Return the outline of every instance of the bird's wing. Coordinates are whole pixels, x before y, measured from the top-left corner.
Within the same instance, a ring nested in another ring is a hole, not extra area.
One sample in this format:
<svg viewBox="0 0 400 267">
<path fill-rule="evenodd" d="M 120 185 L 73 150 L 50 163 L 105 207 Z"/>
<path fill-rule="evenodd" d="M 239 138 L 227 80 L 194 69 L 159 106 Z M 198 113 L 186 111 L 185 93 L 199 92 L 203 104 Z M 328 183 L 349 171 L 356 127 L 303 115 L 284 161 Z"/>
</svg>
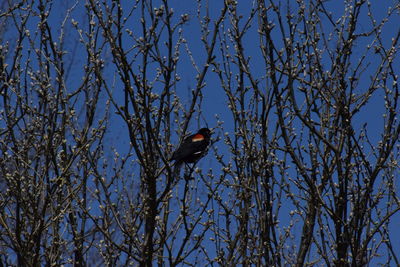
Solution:
<svg viewBox="0 0 400 267">
<path fill-rule="evenodd" d="M 200 142 L 205 140 L 203 135 L 199 134 L 195 134 L 188 137 L 184 139 L 184 140 L 177 150 L 174 152 L 171 159 L 174 160 L 180 160 L 193 154 L 200 151 L 205 149 L 204 144 L 204 142 Z"/>
</svg>

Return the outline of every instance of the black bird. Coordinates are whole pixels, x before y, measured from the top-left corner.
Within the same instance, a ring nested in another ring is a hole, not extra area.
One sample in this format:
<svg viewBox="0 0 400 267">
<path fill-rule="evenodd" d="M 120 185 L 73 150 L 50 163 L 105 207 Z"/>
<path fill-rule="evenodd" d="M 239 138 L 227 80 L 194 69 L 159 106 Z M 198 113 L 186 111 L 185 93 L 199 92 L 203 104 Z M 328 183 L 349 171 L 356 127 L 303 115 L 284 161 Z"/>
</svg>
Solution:
<svg viewBox="0 0 400 267">
<path fill-rule="evenodd" d="M 172 154 L 171 160 L 175 160 L 176 164 L 178 165 L 182 163 L 195 163 L 206 154 L 208 145 L 210 144 L 211 131 L 207 128 L 201 128 L 197 133 L 192 135 L 185 138 L 177 150 Z"/>
</svg>

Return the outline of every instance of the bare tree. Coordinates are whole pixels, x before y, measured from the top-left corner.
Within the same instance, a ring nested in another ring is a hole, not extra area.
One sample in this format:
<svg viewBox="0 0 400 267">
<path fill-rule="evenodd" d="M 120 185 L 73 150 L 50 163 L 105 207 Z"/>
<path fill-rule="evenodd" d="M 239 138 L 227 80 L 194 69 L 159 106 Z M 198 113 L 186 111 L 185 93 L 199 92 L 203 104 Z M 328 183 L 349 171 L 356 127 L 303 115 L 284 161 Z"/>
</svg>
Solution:
<svg viewBox="0 0 400 267">
<path fill-rule="evenodd" d="M 86 74 L 82 82 L 72 83 L 69 77 L 72 67 L 77 68 L 68 53 L 74 53 L 73 47 L 66 40 L 68 34 L 66 25 L 74 6 L 61 6 L 66 8 L 60 21 L 56 20 L 60 24 L 58 36 L 49 21 L 52 14 L 52 4 L 41 2 L 34 8 L 33 3 L 16 3 L 6 7 L 2 17 L 9 28 L 13 22 L 13 35 L 1 45 L 1 87 L 2 101 L 1 120 L 2 126 L 1 137 L 1 182 L 2 186 L 1 205 L 1 239 L 5 265 L 13 264 L 20 266 L 59 265 L 72 262 L 77 265 L 84 265 L 88 246 L 93 238 L 88 221 L 88 217 L 82 210 L 88 203 L 88 184 L 92 167 L 90 160 L 97 159 L 101 154 L 102 137 L 105 131 L 106 112 L 97 112 L 100 90 L 99 84 L 91 73 L 100 67 L 98 61 L 94 60 L 89 46 L 87 52 L 87 65 L 81 67 Z"/>
<path fill-rule="evenodd" d="M 329 1 L 214 1 L 194 1 L 192 9 L 187 11 L 168 0 L 106 1 L 89 0 L 64 3 L 53 1 L 4 1 L 0 8 L 0 86 L 1 90 L 0 121 L 0 259 L 2 265 L 29 266 L 72 264 L 78 266 L 104 265 L 175 266 L 179 265 L 262 266 L 362 266 L 370 264 L 399 265 L 398 249 L 393 240 L 395 221 L 400 209 L 396 179 L 399 175 L 399 120 L 398 55 L 400 30 L 392 30 L 398 18 L 399 2 L 378 17 L 375 4 L 367 0 L 343 1 L 341 10 L 333 7 Z M 181 171 L 170 159 L 173 149 L 188 133 L 207 124 L 215 131 L 208 157 L 197 164 L 183 166 Z M 207 82 L 219 83 L 211 87 L 228 102 L 214 120 L 205 108 L 212 102 L 213 92 Z M 182 83 L 190 67 L 195 76 Z M 370 117 L 384 117 L 371 123 Z"/>
<path fill-rule="evenodd" d="M 396 32 L 387 48 L 383 32 L 399 7 L 388 9 L 385 17 L 377 23 L 369 1 L 348 1 L 344 3 L 345 13 L 337 20 L 322 1 L 297 1 L 296 5 L 267 1 L 258 1 L 244 21 L 237 2 L 230 1 L 229 6 L 229 24 L 221 39 L 221 57 L 226 59 L 221 63 L 215 63 L 217 73 L 228 98 L 234 121 L 235 137 L 226 137 L 226 142 L 231 149 L 232 156 L 229 162 L 223 162 L 237 196 L 227 207 L 218 202 L 224 209 L 224 220 L 235 226 L 225 239 L 227 254 L 221 254 L 225 265 L 248 264 L 275 266 L 286 264 L 301 266 L 319 264 L 340 266 L 361 266 L 373 261 L 379 251 L 386 251 L 387 263 L 398 261 L 388 229 L 393 215 L 399 210 L 396 186 L 393 179 L 398 175 L 398 145 L 400 130 L 398 117 L 399 92 L 394 64 L 400 31 Z M 260 63 L 248 55 L 251 44 L 245 40 L 256 23 L 259 37 L 259 54 L 264 60 L 265 73 L 258 77 L 254 68 Z M 378 127 L 357 121 L 371 115 L 371 105 L 379 107 L 384 117 L 382 131 L 377 135 Z M 280 223 L 280 219 L 291 205 L 291 220 L 288 225 Z M 360 24 L 363 19 L 369 21 L 371 26 L 363 29 Z M 216 234 L 231 228 L 224 225 Z M 300 227 L 302 231 L 294 236 L 295 229 Z M 379 141 L 373 142 L 372 137 L 379 136 Z M 376 96 L 381 92 L 385 96 L 380 99 Z M 287 246 L 290 239 L 296 244 Z"/>
</svg>

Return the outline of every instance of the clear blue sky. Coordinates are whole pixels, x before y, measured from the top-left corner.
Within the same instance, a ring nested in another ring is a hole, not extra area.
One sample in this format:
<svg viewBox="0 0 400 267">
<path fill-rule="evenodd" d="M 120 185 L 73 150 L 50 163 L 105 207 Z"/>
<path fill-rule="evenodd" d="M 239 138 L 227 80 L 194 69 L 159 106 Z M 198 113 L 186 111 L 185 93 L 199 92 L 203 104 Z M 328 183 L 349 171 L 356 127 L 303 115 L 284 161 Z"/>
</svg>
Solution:
<svg viewBox="0 0 400 267">
<path fill-rule="evenodd" d="M 205 80 L 206 85 L 203 91 L 204 96 L 202 110 L 206 122 L 211 128 L 217 124 L 216 115 L 224 122 L 224 131 L 232 133 L 233 129 L 232 116 L 227 106 L 227 98 L 221 87 L 219 78 L 210 70 Z M 197 1 L 170 0 L 169 4 L 176 14 L 188 14 L 190 18 L 189 22 L 183 27 L 183 34 L 197 64 L 201 67 L 205 62 L 205 54 L 204 47 L 200 39 L 201 35 L 197 17 Z M 367 123 L 372 142 L 376 143 L 380 137 L 379 133 L 382 129 L 382 114 L 384 110 L 383 101 L 383 93 L 378 93 L 372 100 L 371 107 L 362 111 L 356 118 L 353 126 L 357 129 Z M 177 73 L 181 76 L 181 82 L 177 85 L 176 89 L 184 104 L 189 101 L 191 95 L 190 91 L 195 87 L 197 74 L 191 63 L 183 45 Z M 245 40 L 245 54 L 251 58 L 251 69 L 257 77 L 265 74 L 264 66 L 259 48 L 259 42 L 256 24 L 250 28 Z M 115 147 L 122 155 L 128 150 L 129 138 L 126 125 L 113 113 L 107 142 L 109 149 Z M 76 53 L 69 52 L 68 57 L 73 58 L 74 62 L 70 73 L 67 87 L 72 89 L 80 83 L 83 75 L 82 68 L 86 60 L 81 56 L 82 52 L 80 47 Z M 383 0 L 385 1 L 371 1 L 371 8 L 378 23 L 386 15 L 388 7 L 397 3 L 397 1 Z M 54 12 L 50 18 L 54 26 L 55 35 L 59 33 L 58 26 L 63 22 L 65 5 L 69 6 L 73 4 L 62 1 L 56 3 L 52 9 L 60 9 Z M 399 17 L 397 14 L 384 28 L 384 46 L 389 47 L 391 41 L 399 26 Z M 326 2 L 325 7 L 330 10 L 335 21 L 343 15 L 345 7 L 342 1 L 332 0 Z M 212 151 L 198 164 L 205 171 L 212 168 L 217 178 L 221 167 L 215 163 Z M 86 18 L 82 18 L 85 12 L 83 4 L 79 3 L 72 13 L 72 17 L 86 30 L 88 22 Z M 112 82 L 116 78 L 115 94 L 122 96 L 119 86 L 121 83 L 115 73 L 110 57 L 110 62 L 106 62 L 106 74 Z M 280 227 L 287 225 L 291 218 L 287 213 L 293 209 L 292 203 L 283 203 L 280 220 Z M 222 6 L 222 1 L 209 1 L 210 8 L 209 13 L 212 21 L 216 19 Z M 358 90 L 363 91 L 363 86 L 367 86 L 374 67 L 374 59 L 370 58 L 371 67 L 367 68 L 363 76 L 365 80 L 360 82 Z M 356 32 L 365 32 L 372 26 L 365 8 L 364 14 Z M 77 42 L 77 32 L 67 32 L 68 37 L 64 46 L 72 52 Z M 363 53 L 366 46 L 373 41 L 369 36 L 356 43 L 361 49 L 352 56 L 354 61 Z M 250 13 L 253 1 L 238 1 L 244 20 Z M 214 145 L 229 158 L 229 153 L 222 140 Z M 130 28 L 140 30 L 139 23 L 139 17 L 132 17 Z M 37 19 L 32 19 L 29 24 L 30 29 L 33 34 L 37 25 Z M 189 131 L 195 131 L 199 128 L 194 121 L 189 127 Z M 272 32 L 279 41 L 281 36 L 277 28 Z M 293 233 L 297 238 L 301 233 L 301 228 L 294 227 L 297 232 Z M 393 235 L 400 235 L 397 228 L 393 226 Z M 124 45 L 128 48 L 131 44 L 128 37 Z M 124 1 L 124 5 L 130 6 L 134 1 Z M 327 31 L 334 29 L 325 21 Z M 178 142 L 178 136 L 172 136 L 172 142 Z M 216 49 L 217 61 L 221 56 L 218 49 Z M 106 94 L 101 98 L 104 104 L 107 100 Z M 199 196 L 206 188 L 198 188 Z M 400 216 L 393 217 L 393 221 L 400 221 Z M 282 1 L 282 9 L 285 9 L 286 1 Z M 206 10 L 202 9 L 201 17 L 205 15 Z M 329 61 L 325 61 L 327 69 L 329 69 Z M 181 15 L 176 15 L 175 20 L 179 19 Z M 155 2 L 154 7 L 162 5 Z M 400 249 L 400 244 L 397 244 L 396 250 Z M 213 247 L 210 242 L 210 251 Z M 222 134 L 218 131 L 215 135 Z M 204 126 L 205 122 L 199 125 Z M 71 23 L 69 19 L 66 23 Z M 229 24 L 228 19 L 225 24 Z M 336 45 L 332 41 L 332 46 Z"/>
</svg>

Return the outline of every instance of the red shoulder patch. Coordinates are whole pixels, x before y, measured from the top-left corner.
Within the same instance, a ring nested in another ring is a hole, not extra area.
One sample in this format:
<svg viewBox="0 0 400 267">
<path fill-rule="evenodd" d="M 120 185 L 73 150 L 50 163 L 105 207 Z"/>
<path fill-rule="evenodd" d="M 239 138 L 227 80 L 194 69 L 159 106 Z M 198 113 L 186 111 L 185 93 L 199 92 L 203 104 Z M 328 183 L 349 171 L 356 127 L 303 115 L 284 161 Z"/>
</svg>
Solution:
<svg viewBox="0 0 400 267">
<path fill-rule="evenodd" d="M 196 142 L 203 141 L 205 139 L 203 135 L 199 134 L 197 134 L 192 137 L 192 142 Z"/>
</svg>

